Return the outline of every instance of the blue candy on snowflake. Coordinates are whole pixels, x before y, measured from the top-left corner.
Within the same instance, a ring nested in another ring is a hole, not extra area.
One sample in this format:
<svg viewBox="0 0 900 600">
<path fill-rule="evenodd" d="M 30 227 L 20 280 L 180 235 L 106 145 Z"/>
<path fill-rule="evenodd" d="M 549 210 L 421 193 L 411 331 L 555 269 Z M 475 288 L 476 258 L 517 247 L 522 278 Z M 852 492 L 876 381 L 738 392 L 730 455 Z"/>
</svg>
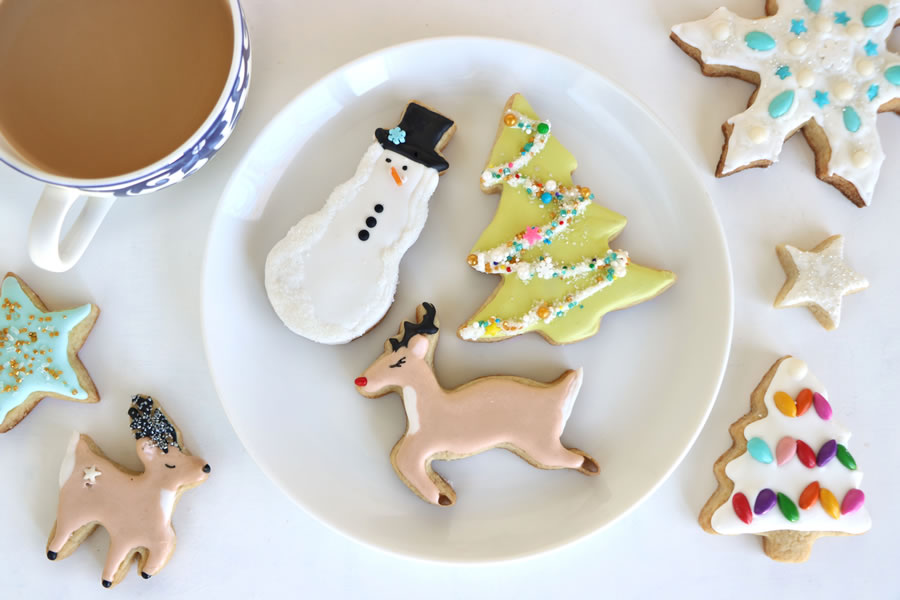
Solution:
<svg viewBox="0 0 900 600">
<path fill-rule="evenodd" d="M 729 119 L 723 129 L 727 139 L 716 173 L 720 178 L 749 167 L 768 166 L 777 161 L 785 139 L 801 128 L 817 153 L 817 177 L 835 186 L 859 207 L 870 204 L 884 156 L 875 124 L 878 110 L 895 110 L 900 102 L 900 55 L 887 51 L 885 41 L 900 18 L 900 4 L 855 0 L 771 0 L 766 5 L 769 16 L 761 19 L 745 19 L 722 7 L 705 19 L 673 26 L 672 38 L 683 50 L 702 63 L 704 75 L 732 75 L 760 85 L 753 102 L 745 111 Z"/>
</svg>

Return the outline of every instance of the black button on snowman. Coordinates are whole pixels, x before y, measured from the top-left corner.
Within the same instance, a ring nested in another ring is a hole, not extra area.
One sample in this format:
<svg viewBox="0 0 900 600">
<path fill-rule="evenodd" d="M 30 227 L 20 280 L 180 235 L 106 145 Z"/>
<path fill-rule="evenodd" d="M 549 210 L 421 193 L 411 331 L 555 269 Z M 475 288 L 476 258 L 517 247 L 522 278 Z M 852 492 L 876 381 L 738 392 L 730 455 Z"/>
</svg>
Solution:
<svg viewBox="0 0 900 600">
<path fill-rule="evenodd" d="M 375 133 L 376 140 L 385 149 L 409 159 L 427 168 L 435 169 L 440 173 L 447 169 L 449 165 L 436 149 L 449 128 L 453 125 L 452 121 L 416 103 L 409 103 L 399 125 L 389 130 L 378 128 Z M 387 156 L 384 160 L 397 187 L 401 187 L 408 181 L 404 173 L 409 169 L 409 165 L 398 166 L 393 159 Z M 366 229 L 360 229 L 357 235 L 360 241 L 368 241 L 371 235 L 369 230 L 377 226 L 378 222 L 376 216 L 368 216 L 365 220 Z M 384 205 L 380 203 L 374 206 L 374 211 L 380 214 L 385 210 Z"/>
<path fill-rule="evenodd" d="M 366 217 L 366 227 L 373 228 L 377 225 L 377 219 L 373 216 Z M 358 232 L 358 237 L 361 241 L 365 241 L 369 239 L 370 235 L 369 231 L 363 229 Z M 374 211 L 377 213 L 381 213 L 384 211 L 384 207 L 381 203 L 374 205 Z M 405 171 L 408 170 L 408 165 L 403 165 L 401 170 Z M 392 162 L 391 158 L 386 158 L 384 162 L 389 163 Z M 399 181 L 405 183 L 405 178 L 400 177 Z M 392 173 L 396 174 L 396 168 L 393 168 Z M 403 184 L 398 182 L 398 186 Z"/>
</svg>

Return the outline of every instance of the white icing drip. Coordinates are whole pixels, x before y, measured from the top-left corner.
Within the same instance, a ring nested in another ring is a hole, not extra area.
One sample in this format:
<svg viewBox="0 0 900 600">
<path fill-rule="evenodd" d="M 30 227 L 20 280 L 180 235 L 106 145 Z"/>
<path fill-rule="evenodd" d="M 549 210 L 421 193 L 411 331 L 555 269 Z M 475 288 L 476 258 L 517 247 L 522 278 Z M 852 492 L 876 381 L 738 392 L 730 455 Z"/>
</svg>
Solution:
<svg viewBox="0 0 900 600">
<path fill-rule="evenodd" d="M 160 492 L 160 505 L 166 522 L 168 523 L 171 519 L 172 514 L 174 507 L 176 495 L 176 492 L 172 490 L 162 489 Z"/>
<path fill-rule="evenodd" d="M 364 155 L 353 178 L 335 189 L 322 209 L 302 219 L 271 251 L 266 262 L 266 290 L 276 313 L 293 332 L 318 342 L 332 344 L 345 343 L 365 333 L 381 319 L 392 303 L 398 282 L 399 264 L 404 254 L 417 238 L 427 219 L 428 201 L 438 184 L 438 172 L 373 143 Z M 392 166 L 407 179 L 398 187 L 390 171 Z M 364 242 L 357 237 L 360 230 L 368 231 L 369 237 Z M 366 221 L 369 216 L 377 220 L 375 227 L 368 227 Z M 381 213 L 374 210 L 376 203 L 383 206 Z"/>
<path fill-rule="evenodd" d="M 59 478 L 59 487 L 62 488 L 71 476 L 73 473 L 75 465 L 75 454 L 77 445 L 80 439 L 80 434 L 74 431 L 68 445 L 67 449 L 60 467 Z"/>
<path fill-rule="evenodd" d="M 417 394 L 414 388 L 405 385 L 402 389 L 403 393 L 403 400 L 408 422 L 407 436 L 416 433 L 420 428 L 420 422 L 417 407 Z"/>
<path fill-rule="evenodd" d="M 808 370 L 802 360 L 790 357 L 780 364 L 765 394 L 764 401 L 768 412 L 766 417 L 747 426 L 744 431 L 744 438 L 760 437 L 773 451 L 779 440 L 786 435 L 804 441 L 816 452 L 826 442 L 833 439 L 847 447 L 850 433 L 833 419 L 826 421 L 821 419 L 812 407 L 800 417 L 788 417 L 780 412 L 774 403 L 774 392 L 784 391 L 794 398 L 804 388 L 820 393 L 834 405 L 825 388 Z M 815 481 L 832 492 L 840 503 L 849 489 L 860 488 L 863 472 L 848 470 L 835 458 L 823 467 L 807 469 L 796 456 L 782 466 L 760 463 L 745 452 L 726 465 L 725 473 L 734 483 L 733 493 L 744 492 L 752 508 L 758 492 L 765 488 L 784 493 L 796 504 L 800 495 L 809 483 Z M 731 497 L 713 513 L 711 521 L 713 529 L 722 534 L 758 533 L 779 530 L 814 531 L 828 531 L 850 533 L 861 533 L 871 528 L 871 520 L 865 505 L 857 512 L 834 519 L 826 513 L 819 500 L 808 510 L 799 509 L 800 519 L 793 524 L 785 518 L 777 506 L 764 515 L 753 514 L 752 524 L 746 525 L 734 513 Z"/>
<path fill-rule="evenodd" d="M 887 51 L 885 41 L 900 16 L 900 2 L 889 3 L 889 17 L 878 27 L 861 27 L 863 12 L 874 3 L 870 0 L 840 0 L 824 3 L 817 16 L 800 0 L 779 0 L 777 15 L 757 20 L 744 19 L 721 7 L 704 20 L 677 25 L 671 30 L 684 42 L 700 50 L 705 64 L 732 66 L 760 74 L 761 85 L 753 106 L 727 121 L 735 127 L 730 137 L 723 172 L 727 174 L 758 160 L 777 162 L 785 137 L 812 118 L 825 129 L 831 149 L 828 171 L 853 183 L 865 203 L 870 203 L 884 156 L 875 125 L 877 111 L 880 106 L 900 96 L 900 86 L 886 80 L 885 70 L 900 63 L 900 57 Z M 794 90 L 795 97 L 789 112 L 778 118 L 772 118 L 768 111 L 771 100 L 786 90 Z M 752 50 L 745 41 L 745 36 L 752 31 L 764 32 L 776 41 L 775 49 L 763 51 Z M 856 132 L 849 131 L 844 122 L 843 109 L 851 106 L 859 116 L 860 126 Z M 821 108 L 814 102 L 817 91 L 829 94 L 829 104 Z M 797 34 L 791 32 L 792 20 L 804 20 L 807 31 Z M 846 26 L 835 22 L 834 12 L 845 11 L 850 19 Z M 759 127 L 769 129 L 772 133 L 764 139 L 749 133 Z M 867 161 L 854 160 L 853 155 L 863 149 L 871 158 Z M 782 79 L 775 71 L 786 65 L 792 74 Z M 871 40 L 878 53 L 870 57 L 865 45 Z M 868 96 L 872 84 L 878 85 L 878 93 L 872 101 Z M 727 24 L 729 35 L 723 37 L 722 32 Z"/>
</svg>

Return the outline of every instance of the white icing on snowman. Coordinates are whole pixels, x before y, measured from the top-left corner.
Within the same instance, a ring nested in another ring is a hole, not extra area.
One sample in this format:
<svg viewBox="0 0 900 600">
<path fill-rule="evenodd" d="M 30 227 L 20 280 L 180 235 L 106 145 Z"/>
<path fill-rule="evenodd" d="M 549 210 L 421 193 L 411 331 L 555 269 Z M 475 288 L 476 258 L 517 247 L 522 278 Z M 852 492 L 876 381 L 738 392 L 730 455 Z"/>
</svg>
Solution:
<svg viewBox="0 0 900 600">
<path fill-rule="evenodd" d="M 865 205 L 870 203 L 884 156 L 875 124 L 878 108 L 900 96 L 900 56 L 887 51 L 885 41 L 900 18 L 900 2 L 869 0 L 779 0 L 777 14 L 757 20 L 744 19 L 721 7 L 704 20 L 677 25 L 671 31 L 684 42 L 700 50 L 703 62 L 710 65 L 731 66 L 760 74 L 760 87 L 754 103 L 742 113 L 727 120 L 734 128 L 729 138 L 722 174 L 729 174 L 744 166 L 759 160 L 777 161 L 785 138 L 812 119 L 823 128 L 831 149 L 826 174 L 839 176 L 853 184 Z M 773 101 L 783 93 L 793 93 L 792 100 L 784 113 L 770 112 Z M 747 36 L 757 36 L 752 44 Z"/>
<path fill-rule="evenodd" d="M 726 465 L 725 474 L 735 483 L 732 496 L 716 510 L 711 519 L 712 528 L 721 534 L 760 533 L 779 530 L 861 533 L 871 528 L 871 520 L 865 505 L 858 511 L 840 516 L 837 520 L 827 514 L 818 500 L 810 509 L 799 509 L 800 519 L 792 523 L 785 518 L 777 506 L 763 515 L 754 514 L 751 524 L 746 524 L 739 519 L 732 506 L 733 495 L 740 492 L 745 494 L 752 508 L 758 492 L 765 488 L 785 494 L 796 504 L 803 490 L 813 481 L 818 481 L 821 487 L 830 490 L 840 503 L 849 490 L 860 487 L 863 474 L 860 470 L 849 470 L 835 458 L 822 467 L 806 468 L 795 455 L 783 465 L 761 463 L 745 452 Z M 789 417 L 780 412 L 774 403 L 774 392 L 783 391 L 795 399 L 800 391 L 806 388 L 819 393 L 831 402 L 825 387 L 809 371 L 804 361 L 789 357 L 780 363 L 764 397 L 767 416 L 748 425 L 744 430 L 745 439 L 760 438 L 773 450 L 785 435 L 804 441 L 816 452 L 826 442 L 833 439 L 846 447 L 851 434 L 833 419 L 822 420 L 812 406 L 803 416 Z"/>
<path fill-rule="evenodd" d="M 428 202 L 438 183 L 440 173 L 374 142 L 364 154 L 352 179 L 336 187 L 321 210 L 301 219 L 271 251 L 266 262 L 265 283 L 269 298 L 277 314 L 293 332 L 318 342 L 332 344 L 344 343 L 362 335 L 381 319 L 392 303 L 397 286 L 399 265 L 403 256 L 419 235 L 427 218 Z"/>
</svg>

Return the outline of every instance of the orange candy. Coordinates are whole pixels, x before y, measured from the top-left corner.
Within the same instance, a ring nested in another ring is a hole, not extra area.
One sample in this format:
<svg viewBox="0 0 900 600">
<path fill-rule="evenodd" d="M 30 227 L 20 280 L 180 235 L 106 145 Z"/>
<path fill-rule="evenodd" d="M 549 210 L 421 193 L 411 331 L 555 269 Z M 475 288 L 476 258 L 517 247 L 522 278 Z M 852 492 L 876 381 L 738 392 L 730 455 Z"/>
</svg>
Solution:
<svg viewBox="0 0 900 600">
<path fill-rule="evenodd" d="M 814 481 L 807 486 L 801 494 L 799 498 L 798 503 L 801 509 L 807 510 L 813 506 L 818 499 L 820 492 L 820 487 L 818 482 Z"/>
<path fill-rule="evenodd" d="M 813 394 L 811 390 L 805 387 L 798 395 L 796 399 L 796 410 L 797 416 L 801 416 L 812 406 L 813 400 Z"/>
<path fill-rule="evenodd" d="M 476 266 L 478 261 L 477 257 L 475 254 L 471 254 L 467 256 L 467 261 L 470 266 Z"/>
<path fill-rule="evenodd" d="M 825 512 L 835 519 L 839 519 L 841 513 L 840 509 L 840 505 L 833 493 L 825 488 L 821 488 L 819 494 L 819 499 Z"/>
<path fill-rule="evenodd" d="M 797 417 L 797 407 L 790 395 L 782 391 L 777 391 L 774 395 L 774 402 L 777 408 L 785 415 L 789 417 Z"/>
<path fill-rule="evenodd" d="M 550 316 L 550 309 L 546 306 L 542 306 L 538 309 L 537 313 L 540 319 L 545 319 Z"/>
<path fill-rule="evenodd" d="M 511 114 L 506 114 L 504 118 L 504 122 L 506 125 L 511 127 L 516 125 L 518 121 L 517 117 L 514 115 L 510 113 Z"/>
</svg>

